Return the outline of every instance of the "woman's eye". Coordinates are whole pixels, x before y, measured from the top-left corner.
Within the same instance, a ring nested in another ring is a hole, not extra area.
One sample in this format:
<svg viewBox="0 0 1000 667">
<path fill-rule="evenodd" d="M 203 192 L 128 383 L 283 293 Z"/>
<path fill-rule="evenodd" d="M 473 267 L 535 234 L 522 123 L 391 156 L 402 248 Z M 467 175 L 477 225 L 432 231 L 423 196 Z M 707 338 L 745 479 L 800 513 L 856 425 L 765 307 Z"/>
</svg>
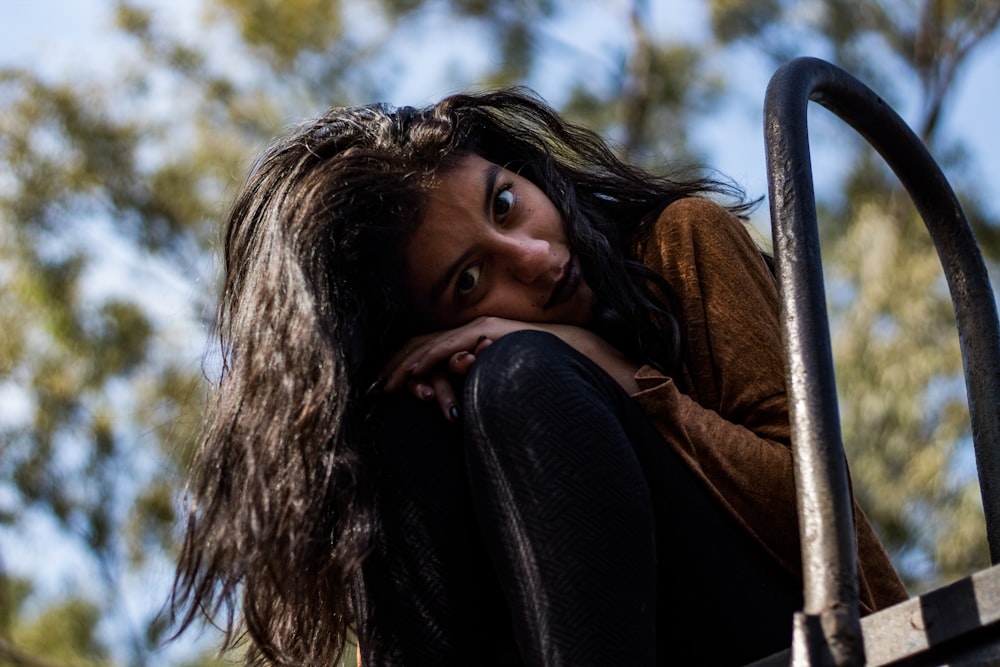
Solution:
<svg viewBox="0 0 1000 667">
<path fill-rule="evenodd" d="M 466 296 L 474 290 L 478 282 L 480 274 L 481 267 L 477 265 L 464 270 L 458 277 L 456 283 L 456 291 L 459 296 Z"/>
<path fill-rule="evenodd" d="M 512 209 L 515 202 L 515 195 L 508 189 L 503 189 L 497 193 L 494 200 L 493 211 L 495 217 L 501 219 Z"/>
</svg>

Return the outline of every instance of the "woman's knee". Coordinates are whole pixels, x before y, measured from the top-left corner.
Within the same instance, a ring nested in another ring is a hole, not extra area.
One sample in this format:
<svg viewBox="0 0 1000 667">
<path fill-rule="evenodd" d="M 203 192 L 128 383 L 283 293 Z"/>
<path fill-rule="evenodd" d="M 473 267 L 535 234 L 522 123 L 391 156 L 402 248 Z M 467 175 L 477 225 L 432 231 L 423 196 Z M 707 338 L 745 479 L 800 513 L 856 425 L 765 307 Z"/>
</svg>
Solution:
<svg viewBox="0 0 1000 667">
<path fill-rule="evenodd" d="M 589 359 L 553 334 L 539 331 L 519 331 L 507 335 L 497 340 L 479 356 L 466 379 L 464 409 L 466 416 L 486 417 L 499 410 L 506 414 L 529 414 L 539 409 L 550 408 L 552 402 L 560 403 L 570 396 L 579 397 L 589 391 L 596 391 L 604 400 L 616 401 L 619 387 L 607 374 Z"/>
<path fill-rule="evenodd" d="M 466 403 L 486 402 L 491 403 L 505 399 L 517 400 L 525 395 L 526 390 L 535 390 L 542 384 L 552 383 L 552 371 L 569 366 L 573 360 L 574 350 L 553 334 L 537 331 L 519 331 L 507 335 L 497 340 L 478 357 L 466 379 L 465 387 Z"/>
</svg>

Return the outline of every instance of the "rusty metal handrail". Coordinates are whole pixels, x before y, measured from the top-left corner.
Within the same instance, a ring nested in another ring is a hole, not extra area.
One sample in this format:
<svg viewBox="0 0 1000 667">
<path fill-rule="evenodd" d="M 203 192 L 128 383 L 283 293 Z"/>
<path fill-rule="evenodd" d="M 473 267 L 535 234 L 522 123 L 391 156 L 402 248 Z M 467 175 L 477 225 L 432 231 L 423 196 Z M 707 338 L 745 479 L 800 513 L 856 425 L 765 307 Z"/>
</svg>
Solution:
<svg viewBox="0 0 1000 667">
<path fill-rule="evenodd" d="M 804 611 L 797 619 L 792 661 L 798 651 L 821 651 L 803 665 L 816 658 L 842 666 L 864 663 L 858 606 L 856 553 L 850 495 L 842 444 L 820 254 L 819 237 L 808 142 L 807 107 L 810 100 L 818 102 L 854 128 L 881 154 L 908 192 L 929 231 L 941 261 L 954 304 L 965 373 L 975 450 L 992 563 L 1000 563 L 1000 326 L 987 270 L 970 226 L 950 185 L 921 141 L 885 102 L 859 81 L 835 65 L 813 58 L 797 58 L 778 69 L 769 83 L 765 100 L 765 128 L 770 202 L 787 356 L 786 360 L 804 574 Z M 820 649 L 810 637 L 822 640 Z"/>
</svg>

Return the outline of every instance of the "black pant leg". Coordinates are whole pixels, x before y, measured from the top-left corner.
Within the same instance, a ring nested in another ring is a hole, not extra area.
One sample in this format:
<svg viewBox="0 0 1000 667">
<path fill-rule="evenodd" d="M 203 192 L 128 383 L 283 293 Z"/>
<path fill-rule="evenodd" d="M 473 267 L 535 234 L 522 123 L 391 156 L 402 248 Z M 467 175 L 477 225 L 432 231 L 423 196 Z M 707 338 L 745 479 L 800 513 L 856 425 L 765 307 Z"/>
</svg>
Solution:
<svg viewBox="0 0 1000 667">
<path fill-rule="evenodd" d="M 466 445 L 473 500 L 503 589 L 513 613 L 514 630 L 526 664 L 548 666 L 656 665 L 656 562 L 652 506 L 643 474 L 613 403 L 620 389 L 603 371 L 550 334 L 522 331 L 497 340 L 476 362 L 466 382 L 465 403 Z"/>
<path fill-rule="evenodd" d="M 406 666 L 501 666 L 521 664 L 511 636 L 509 614 L 485 550 L 472 509 L 466 477 L 461 428 L 444 420 L 434 404 L 422 403 L 407 395 L 389 397 L 379 411 L 376 430 L 376 539 L 373 553 L 365 560 L 358 596 L 359 631 L 365 667 Z"/>
<path fill-rule="evenodd" d="M 636 403 L 599 367 L 551 335 L 527 331 L 501 338 L 478 360 L 466 385 L 466 436 L 473 496 L 514 620 L 515 634 L 529 665 L 633 665 L 650 664 L 739 665 L 784 648 L 790 644 L 792 614 L 801 607 L 801 580 L 784 570 L 736 523 L 662 437 Z"/>
<path fill-rule="evenodd" d="M 622 403 L 623 421 L 645 474 L 653 502 L 657 526 L 658 635 L 661 664 L 722 666 L 746 664 L 786 648 L 791 644 L 792 615 L 803 607 L 801 579 L 780 566 L 719 503 L 680 457 L 661 437 L 653 424 L 633 400 Z"/>
</svg>

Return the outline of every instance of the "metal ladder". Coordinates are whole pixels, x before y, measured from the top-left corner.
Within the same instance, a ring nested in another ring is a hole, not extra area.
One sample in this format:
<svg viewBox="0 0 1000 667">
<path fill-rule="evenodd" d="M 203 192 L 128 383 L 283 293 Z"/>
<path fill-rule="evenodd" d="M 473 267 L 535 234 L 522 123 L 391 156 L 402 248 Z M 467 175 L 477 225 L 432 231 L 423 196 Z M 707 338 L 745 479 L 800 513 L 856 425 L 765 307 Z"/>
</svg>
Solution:
<svg viewBox="0 0 1000 667">
<path fill-rule="evenodd" d="M 792 648 L 753 663 L 753 667 L 839 665 L 1000 665 L 1000 348 L 1000 334 L 995 301 L 986 267 L 970 226 L 950 185 L 921 141 L 885 102 L 861 82 L 834 65 L 814 58 L 798 58 L 777 69 L 769 84 L 765 101 L 765 129 L 771 214 L 781 301 L 804 578 L 804 609 L 794 617 Z M 861 619 L 859 614 L 856 553 L 849 487 L 841 437 L 809 151 L 806 113 L 809 100 L 818 102 L 854 128 L 882 155 L 910 195 L 937 248 L 955 308 L 967 388 L 975 453 L 984 508 L 992 567 L 964 579 Z"/>
</svg>

